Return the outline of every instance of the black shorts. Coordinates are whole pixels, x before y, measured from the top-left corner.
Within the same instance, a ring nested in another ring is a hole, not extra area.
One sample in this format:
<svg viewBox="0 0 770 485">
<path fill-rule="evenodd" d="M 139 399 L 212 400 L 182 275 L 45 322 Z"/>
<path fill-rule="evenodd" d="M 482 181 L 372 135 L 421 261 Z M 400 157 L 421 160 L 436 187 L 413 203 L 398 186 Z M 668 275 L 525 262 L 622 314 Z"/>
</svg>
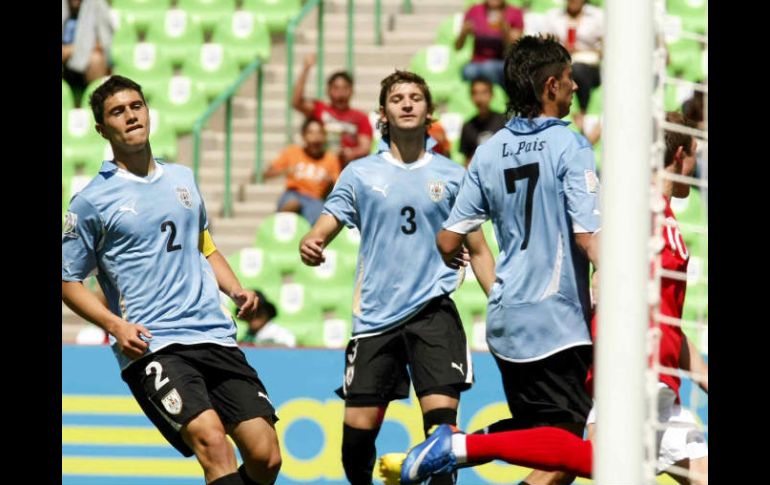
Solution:
<svg viewBox="0 0 770 485">
<path fill-rule="evenodd" d="M 468 346 L 460 318 L 454 303 L 447 295 L 433 299 L 419 312 L 401 325 L 378 335 L 351 339 L 345 353 L 345 371 L 343 377 L 343 386 L 335 392 L 346 400 L 346 406 L 382 406 L 392 400 L 405 398 L 409 396 L 410 374 L 418 397 L 431 394 L 443 394 L 459 398 L 459 393 L 471 387 L 473 380 L 473 369 Z"/>
<path fill-rule="evenodd" d="M 247 362 L 244 354 L 239 348 L 210 344 L 186 345 L 174 344 L 143 357 L 126 368 L 121 375 L 144 412 L 170 444 L 186 457 L 194 454 L 181 436 L 181 428 L 203 411 L 214 408 L 224 425 L 236 424 L 256 417 L 267 417 L 275 422 L 277 418 L 264 386 L 255 371 Z"/>
<path fill-rule="evenodd" d="M 517 428 L 527 428 L 567 423 L 576 423 L 583 426 L 592 405 L 592 401 L 585 388 L 585 379 L 593 358 L 593 346 L 584 345 L 566 349 L 544 359 L 532 362 L 522 363 L 506 361 L 494 356 L 501 373 L 504 390 L 510 412 Z"/>
</svg>

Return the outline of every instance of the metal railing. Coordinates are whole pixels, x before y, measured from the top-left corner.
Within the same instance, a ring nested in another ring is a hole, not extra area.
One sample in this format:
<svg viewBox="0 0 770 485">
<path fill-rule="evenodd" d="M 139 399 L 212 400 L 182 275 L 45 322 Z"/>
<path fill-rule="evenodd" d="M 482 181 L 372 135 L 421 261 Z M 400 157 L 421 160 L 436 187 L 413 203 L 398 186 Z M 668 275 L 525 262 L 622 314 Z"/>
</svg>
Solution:
<svg viewBox="0 0 770 485">
<path fill-rule="evenodd" d="M 255 58 L 241 73 L 235 82 L 217 97 L 209 106 L 205 113 L 198 118 L 193 127 L 193 167 L 196 183 L 199 179 L 199 175 L 201 155 L 201 134 L 204 126 L 219 107 L 225 104 L 225 188 L 223 212 L 223 217 L 230 217 L 232 213 L 232 183 L 231 179 L 232 167 L 232 103 L 235 93 L 252 73 L 256 71 L 257 109 L 255 160 L 254 171 L 258 182 L 262 180 L 263 152 L 263 61 Z"/>
</svg>

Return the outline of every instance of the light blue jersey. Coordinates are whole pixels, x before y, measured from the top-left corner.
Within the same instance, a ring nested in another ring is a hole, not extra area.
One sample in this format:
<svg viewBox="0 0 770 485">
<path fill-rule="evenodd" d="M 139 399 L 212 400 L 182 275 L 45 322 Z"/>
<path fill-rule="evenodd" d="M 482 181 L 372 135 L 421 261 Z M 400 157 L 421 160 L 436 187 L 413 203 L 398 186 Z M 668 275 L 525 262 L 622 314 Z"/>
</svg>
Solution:
<svg viewBox="0 0 770 485">
<path fill-rule="evenodd" d="M 591 344 L 588 324 L 589 294 L 589 262 L 575 244 L 573 234 L 577 232 L 593 233 L 600 229 L 599 190 L 592 147 L 584 137 L 569 130 L 568 123 L 555 118 L 535 118 L 531 123 L 525 118 L 514 117 L 488 141 L 478 147 L 450 216 L 442 227 L 465 235 L 488 219 L 492 219 L 500 250 L 496 268 L 496 281 L 490 293 L 487 316 L 487 340 L 491 351 L 505 360 L 521 362 L 539 360 L 570 347 Z"/>
<path fill-rule="evenodd" d="M 429 151 L 419 160 L 406 164 L 399 161 L 390 154 L 388 142 L 382 141 L 378 153 L 351 163 L 345 168 L 325 204 L 324 211 L 349 227 L 357 227 L 361 235 L 353 303 L 353 336 L 358 337 L 380 333 L 403 322 L 417 312 L 433 298 L 451 293 L 458 285 L 459 272 L 449 268 L 444 264 L 436 247 L 435 238 L 454 203 L 465 170 L 447 158 Z M 429 138 L 425 149 L 429 150 L 436 142 Z"/>
<path fill-rule="evenodd" d="M 153 334 L 148 351 L 153 352 L 174 343 L 189 344 L 210 343 L 235 346 L 236 327 L 231 317 L 220 305 L 218 287 L 212 268 L 199 249 L 199 235 L 208 225 L 205 209 L 191 170 L 183 166 L 156 162 L 156 170 L 145 179 L 117 167 L 112 161 L 105 161 L 96 177 L 71 200 L 62 238 L 62 281 L 82 281 L 95 270 L 111 311 L 132 323 L 142 323 Z M 117 349 L 114 337 L 109 337 L 121 369 L 125 368 L 131 361 Z"/>
</svg>

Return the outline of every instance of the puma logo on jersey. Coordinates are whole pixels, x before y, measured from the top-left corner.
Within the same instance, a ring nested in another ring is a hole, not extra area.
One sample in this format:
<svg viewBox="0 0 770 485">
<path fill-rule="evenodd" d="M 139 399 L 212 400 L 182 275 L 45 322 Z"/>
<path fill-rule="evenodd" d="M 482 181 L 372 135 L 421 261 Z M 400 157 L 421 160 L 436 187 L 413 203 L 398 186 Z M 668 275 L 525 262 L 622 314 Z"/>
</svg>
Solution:
<svg viewBox="0 0 770 485">
<path fill-rule="evenodd" d="M 388 183 L 381 187 L 377 187 L 379 186 L 373 184 L 371 189 L 375 192 L 380 192 L 385 197 L 387 197 Z"/>
<path fill-rule="evenodd" d="M 464 377 L 464 372 L 462 368 L 463 366 L 463 364 L 457 364 L 453 362 L 451 363 L 451 367 L 456 368 Z"/>
<path fill-rule="evenodd" d="M 133 200 L 130 204 L 122 205 L 119 208 L 119 212 L 131 212 L 135 215 L 139 215 L 138 214 L 135 209 L 135 204 L 137 203 Z"/>
<path fill-rule="evenodd" d="M 272 406 L 272 403 L 269 398 L 266 394 L 260 391 L 258 391 L 258 396 L 263 398 L 269 402 Z"/>
</svg>

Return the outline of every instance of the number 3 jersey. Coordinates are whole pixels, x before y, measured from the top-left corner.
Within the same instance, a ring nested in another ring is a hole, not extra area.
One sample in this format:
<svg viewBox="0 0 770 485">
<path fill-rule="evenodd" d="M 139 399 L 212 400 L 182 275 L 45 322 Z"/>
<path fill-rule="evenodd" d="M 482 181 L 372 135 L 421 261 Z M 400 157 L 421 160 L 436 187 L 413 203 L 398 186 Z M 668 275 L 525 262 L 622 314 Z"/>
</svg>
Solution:
<svg viewBox="0 0 770 485">
<path fill-rule="evenodd" d="M 130 322 L 144 324 L 152 334 L 149 351 L 153 352 L 174 343 L 188 344 L 211 343 L 234 346 L 236 328 L 231 318 L 220 305 L 218 285 L 211 267 L 199 249 L 199 236 L 208 226 L 205 208 L 191 170 L 183 166 L 156 162 L 156 171 L 144 178 L 135 175 L 106 160 L 96 177 L 71 200 L 62 238 L 62 281 L 82 281 L 94 271 L 112 312 Z M 132 361 L 118 351 L 114 337 L 109 338 L 122 370 Z"/>
<path fill-rule="evenodd" d="M 378 153 L 355 161 L 346 166 L 324 206 L 324 213 L 332 216 L 345 225 L 358 228 L 361 234 L 353 301 L 353 336 L 361 336 L 380 333 L 401 323 L 421 309 L 432 298 L 451 293 L 458 285 L 459 271 L 450 269 L 444 264 L 436 245 L 436 235 L 451 210 L 465 170 L 447 158 L 429 151 L 436 142 L 429 137 L 424 156 L 413 163 L 403 163 L 392 156 L 387 142 L 381 141 Z"/>
<path fill-rule="evenodd" d="M 599 230 L 599 187 L 591 145 L 584 137 L 569 130 L 568 123 L 555 118 L 542 117 L 531 119 L 514 117 L 489 140 L 477 148 L 450 216 L 442 227 L 464 235 L 491 217 L 500 251 L 496 266 L 496 281 L 490 293 L 487 315 L 487 341 L 491 351 L 505 360 L 523 362 L 539 360 L 570 347 L 591 344 L 588 323 L 590 305 L 588 286 L 588 260 L 574 243 L 574 233 L 593 233 Z"/>
</svg>

